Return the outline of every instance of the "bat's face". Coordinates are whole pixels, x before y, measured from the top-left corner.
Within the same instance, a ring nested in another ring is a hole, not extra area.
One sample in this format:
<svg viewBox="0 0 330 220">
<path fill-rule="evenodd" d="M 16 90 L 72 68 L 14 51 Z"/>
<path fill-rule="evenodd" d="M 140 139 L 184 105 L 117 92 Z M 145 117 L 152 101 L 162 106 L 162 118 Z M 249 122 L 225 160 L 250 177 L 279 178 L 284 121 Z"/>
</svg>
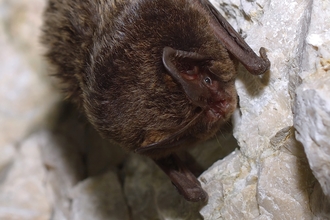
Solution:
<svg viewBox="0 0 330 220">
<path fill-rule="evenodd" d="M 217 121 L 223 122 L 229 119 L 231 115 L 236 107 L 237 100 L 237 96 L 234 84 L 235 75 L 233 74 L 229 79 L 223 79 L 215 75 L 210 73 L 209 71 L 205 70 L 206 74 L 201 76 L 198 80 L 200 81 L 199 86 L 201 90 L 205 90 L 206 95 L 208 96 L 200 98 L 205 102 L 203 107 L 204 107 L 206 114 L 206 119 L 205 117 L 206 122 L 210 123 L 219 122 Z"/>
<path fill-rule="evenodd" d="M 236 72 L 233 64 L 229 58 L 220 60 L 216 60 L 210 56 L 207 56 L 195 53 L 177 50 L 167 47 L 163 51 L 163 62 L 166 69 L 173 78 L 181 84 L 189 100 L 204 113 L 205 118 L 203 121 L 207 123 L 214 123 L 220 121 L 222 122 L 228 119 L 236 107 L 237 97 L 236 99 L 237 94 L 234 86 L 234 81 L 236 77 Z"/>
</svg>

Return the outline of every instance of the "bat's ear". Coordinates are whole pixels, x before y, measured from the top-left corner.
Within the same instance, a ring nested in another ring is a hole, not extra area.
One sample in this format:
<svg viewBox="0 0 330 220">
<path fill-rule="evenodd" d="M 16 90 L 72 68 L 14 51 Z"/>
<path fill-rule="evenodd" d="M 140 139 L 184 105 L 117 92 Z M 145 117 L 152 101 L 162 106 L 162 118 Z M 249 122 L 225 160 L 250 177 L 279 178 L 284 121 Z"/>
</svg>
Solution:
<svg viewBox="0 0 330 220">
<path fill-rule="evenodd" d="M 170 47 L 165 47 L 163 50 L 163 54 L 162 59 L 164 66 L 168 72 L 175 80 L 181 84 L 186 94 L 191 101 L 198 106 L 203 107 L 207 104 L 205 99 L 209 96 L 209 92 L 207 88 L 202 86 L 203 77 L 205 77 L 203 65 L 210 59 L 197 53 L 178 50 L 176 50 Z"/>
</svg>

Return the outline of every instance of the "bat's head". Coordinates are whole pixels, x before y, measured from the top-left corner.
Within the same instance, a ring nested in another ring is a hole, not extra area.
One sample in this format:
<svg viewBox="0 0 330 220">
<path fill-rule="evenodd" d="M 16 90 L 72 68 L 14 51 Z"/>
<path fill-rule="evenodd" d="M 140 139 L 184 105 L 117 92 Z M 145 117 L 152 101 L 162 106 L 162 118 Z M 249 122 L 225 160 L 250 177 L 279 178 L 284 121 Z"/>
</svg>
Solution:
<svg viewBox="0 0 330 220">
<path fill-rule="evenodd" d="M 174 49 L 166 46 L 163 51 L 163 64 L 168 72 L 176 81 L 180 83 L 188 99 L 196 106 L 206 113 L 205 121 L 209 122 L 224 121 L 228 119 L 236 107 L 236 91 L 234 85 L 234 81 L 236 77 L 236 72 L 232 65 L 228 65 L 221 60 L 215 60 L 212 57 L 194 52 L 188 52 Z"/>
<path fill-rule="evenodd" d="M 217 132 L 221 125 L 229 119 L 236 107 L 237 103 L 237 95 L 235 87 L 236 70 L 233 62 L 229 57 L 228 53 L 223 53 L 223 47 L 218 44 L 218 48 L 208 48 L 199 53 L 173 49 L 172 47 L 164 47 L 162 57 L 162 63 L 167 72 L 171 77 L 173 82 L 179 85 L 183 95 L 183 100 L 182 104 L 176 111 L 178 115 L 182 112 L 186 112 L 186 115 L 181 115 L 181 125 L 170 133 L 162 132 L 152 132 L 147 135 L 143 143 L 141 148 L 136 149 L 135 152 L 141 153 L 155 158 L 169 154 L 178 149 L 177 146 L 183 146 L 190 145 L 197 141 L 206 139 L 212 136 Z M 171 90 L 171 87 L 167 90 L 172 93 L 167 95 L 168 99 L 163 108 L 170 108 L 175 104 L 171 102 L 171 98 L 175 97 L 176 89 Z M 168 117 L 166 121 L 170 121 L 173 117 Z"/>
</svg>

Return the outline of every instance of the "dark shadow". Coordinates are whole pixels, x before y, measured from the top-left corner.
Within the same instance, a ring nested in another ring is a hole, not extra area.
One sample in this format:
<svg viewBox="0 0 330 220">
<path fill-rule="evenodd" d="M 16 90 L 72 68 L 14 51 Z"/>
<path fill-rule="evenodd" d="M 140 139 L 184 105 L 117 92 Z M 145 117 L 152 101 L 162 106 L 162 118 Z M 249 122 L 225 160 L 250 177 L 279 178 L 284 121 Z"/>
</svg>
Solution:
<svg viewBox="0 0 330 220">
<path fill-rule="evenodd" d="M 54 201 L 55 209 L 59 209 L 70 220 L 70 207 L 64 207 L 60 204 L 72 197 L 68 194 L 63 194 L 63 192 L 68 192 L 79 183 L 90 177 L 98 177 L 111 170 L 117 173 L 117 171 L 124 162 L 127 155 L 122 149 L 109 141 L 102 138 L 89 123 L 86 119 L 84 115 L 79 112 L 74 105 L 68 102 L 62 102 L 59 106 L 55 114 L 51 114 L 47 129 L 50 136 L 48 142 L 41 147 L 42 155 L 46 169 L 49 171 L 47 183 L 51 186 L 55 196 Z M 92 192 L 94 196 L 93 205 L 100 216 L 108 216 L 107 199 L 102 188 L 93 187 Z M 110 185 L 112 183 L 104 183 Z"/>
<path fill-rule="evenodd" d="M 197 145 L 188 152 L 194 157 L 197 164 L 189 166 L 199 166 L 199 171 L 204 171 L 209 168 L 212 164 L 221 159 L 222 159 L 234 151 L 239 147 L 237 141 L 233 135 L 233 126 L 229 120 L 228 122 L 221 127 L 221 128 L 213 138 Z M 189 163 L 189 161 L 186 162 Z"/>
</svg>

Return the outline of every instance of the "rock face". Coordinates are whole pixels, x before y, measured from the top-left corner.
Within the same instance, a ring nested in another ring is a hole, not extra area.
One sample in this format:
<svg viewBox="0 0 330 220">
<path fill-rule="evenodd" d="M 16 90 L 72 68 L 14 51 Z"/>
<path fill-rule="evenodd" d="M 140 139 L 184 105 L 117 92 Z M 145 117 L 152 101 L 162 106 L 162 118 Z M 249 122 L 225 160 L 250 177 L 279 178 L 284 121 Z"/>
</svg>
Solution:
<svg viewBox="0 0 330 220">
<path fill-rule="evenodd" d="M 32 2 L 16 1 L 18 0 L 10 1 L 5 0 L 0 2 L 0 46 L 1 50 L 0 55 L 0 98 L 1 102 L 0 113 L 0 122 L 1 126 L 0 135 L 0 149 L 10 143 L 20 140 L 35 127 L 45 121 L 45 117 L 58 99 L 58 93 L 54 93 L 54 88 L 51 87 L 49 81 L 46 81 L 45 66 L 40 56 L 42 52 L 41 47 L 38 42 L 39 28 L 42 22 L 41 16 L 45 3 L 43 0 L 35 0 Z"/>
<path fill-rule="evenodd" d="M 330 35 L 329 31 L 330 27 L 330 22 L 319 22 L 330 18 L 326 13 L 321 13 L 324 7 L 330 6 L 330 2 L 315 2 L 312 12 L 309 32 L 306 39 L 306 53 L 303 64 L 303 70 L 299 75 L 302 80 L 301 85 L 297 88 L 294 106 L 294 125 L 297 130 L 297 139 L 303 143 L 310 166 L 315 176 L 321 185 L 324 193 L 328 196 L 330 196 L 330 119 Z"/>
<path fill-rule="evenodd" d="M 330 6 L 330 2 L 298 0 L 294 1 L 224 1 L 220 3 L 215 2 L 228 17 L 232 24 L 243 29 L 248 44 L 257 51 L 260 46 L 264 46 L 268 51 L 268 56 L 272 63 L 270 74 L 259 77 L 247 76 L 243 70 L 237 82 L 237 87 L 240 100 L 240 110 L 233 116 L 234 126 L 234 135 L 238 142 L 240 149 L 223 160 L 216 163 L 201 175 L 200 179 L 210 195 L 209 203 L 201 209 L 201 213 L 205 219 L 289 219 L 293 217 L 299 219 L 330 219 L 329 196 L 330 178 L 329 135 L 330 110 L 329 73 L 329 45 L 330 41 L 329 24 L 330 15 L 323 10 Z"/>
<path fill-rule="evenodd" d="M 1 168 L 0 200 L 0 219 L 9 219 L 7 220 L 15 219 L 38 220 L 50 219 L 52 208 L 47 197 L 47 190 L 44 186 L 44 182 L 46 174 L 46 171 L 43 166 L 39 149 L 36 143 L 38 136 L 34 135 L 21 142 L 17 147 L 14 158 L 6 168 L 6 169 Z"/>
<path fill-rule="evenodd" d="M 102 139 L 69 104 L 57 104 L 60 94 L 53 88 L 41 57 L 42 51 L 38 43 L 39 28 L 42 21 L 41 16 L 45 1 L 39 0 L 24 1 L 20 0 L 5 0 L 0 2 L 0 61 L 0 219 L 52 219 L 56 220 L 75 219 L 194 219 L 330 219 L 330 26 L 329 1 L 313 0 L 272 1 L 268 0 L 213 0 L 212 2 L 236 29 L 245 37 L 248 44 L 256 51 L 262 46 L 266 48 L 268 56 L 272 64 L 270 72 L 262 76 L 251 76 L 240 66 L 237 87 L 240 107 L 233 116 L 233 132 L 229 126 L 220 131 L 216 138 L 199 145 L 190 152 L 205 171 L 199 178 L 209 197 L 207 204 L 185 202 L 177 192 L 163 172 L 148 158 L 124 152 L 112 143 Z"/>
</svg>

